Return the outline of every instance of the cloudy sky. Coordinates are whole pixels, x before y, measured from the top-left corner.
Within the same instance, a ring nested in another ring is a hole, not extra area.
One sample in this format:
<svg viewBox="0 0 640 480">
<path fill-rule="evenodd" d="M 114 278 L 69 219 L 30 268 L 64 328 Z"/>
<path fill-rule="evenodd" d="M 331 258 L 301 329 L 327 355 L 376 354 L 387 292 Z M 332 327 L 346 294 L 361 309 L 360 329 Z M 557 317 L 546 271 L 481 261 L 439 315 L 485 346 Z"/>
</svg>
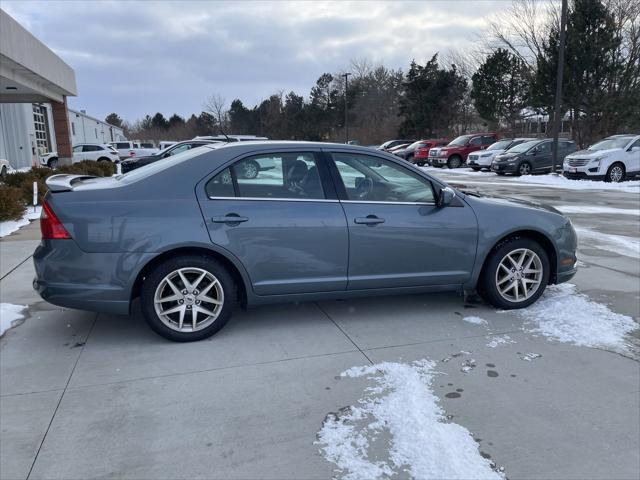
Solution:
<svg viewBox="0 0 640 480">
<path fill-rule="evenodd" d="M 240 98 L 250 107 L 279 90 L 294 91 L 305 96 L 322 72 L 335 72 L 347 68 L 351 59 L 365 57 L 389 67 L 406 69 L 412 59 L 423 62 L 435 53 L 472 44 L 492 13 L 509 5 L 507 1 L 485 1 L 341 2 L 195 1 L 156 2 L 150 1 L 22 1 L 2 0 L 2 8 L 59 55 L 76 70 L 79 97 L 70 99 L 70 106 L 101 118 L 113 110 L 129 121 L 160 110 L 166 115 L 199 113 L 206 98 L 215 93 L 227 99 Z"/>
</svg>

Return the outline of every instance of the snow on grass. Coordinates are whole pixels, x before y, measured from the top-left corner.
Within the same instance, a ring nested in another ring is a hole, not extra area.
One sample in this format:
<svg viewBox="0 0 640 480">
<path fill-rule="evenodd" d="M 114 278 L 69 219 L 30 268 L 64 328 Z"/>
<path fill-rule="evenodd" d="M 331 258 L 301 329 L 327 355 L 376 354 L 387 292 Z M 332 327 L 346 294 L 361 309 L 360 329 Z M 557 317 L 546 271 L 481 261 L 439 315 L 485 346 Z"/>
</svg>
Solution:
<svg viewBox="0 0 640 480">
<path fill-rule="evenodd" d="M 518 182 L 536 184 L 552 187 L 557 187 L 575 190 L 616 190 L 632 192 L 640 192 L 640 181 L 631 181 L 616 183 L 610 183 L 602 181 L 586 180 L 574 180 L 558 175 L 526 175 L 528 176 L 517 177 Z"/>
<path fill-rule="evenodd" d="M 466 316 L 462 318 L 463 321 L 477 325 L 480 325 L 484 326 L 488 325 L 488 322 L 484 319 L 480 317 L 476 316 Z"/>
<path fill-rule="evenodd" d="M 4 335 L 4 332 L 11 328 L 18 321 L 24 318 L 22 311 L 28 307 L 21 305 L 17 305 L 5 303 L 0 303 L 0 336 Z"/>
<path fill-rule="evenodd" d="M 535 334 L 540 334 L 551 339 L 580 346 L 595 347 L 609 349 L 622 353 L 628 353 L 631 345 L 628 340 L 627 335 L 638 328 L 638 324 L 630 317 L 613 312 L 605 305 L 593 301 L 587 296 L 577 292 L 575 285 L 565 283 L 548 287 L 542 297 L 535 303 L 527 308 L 512 311 L 520 316 L 534 328 L 527 329 Z"/>
<path fill-rule="evenodd" d="M 575 230 L 578 235 L 579 246 L 582 242 L 580 241 L 585 239 L 585 243 L 599 249 L 605 250 L 625 256 L 635 258 L 640 258 L 640 241 L 636 238 L 626 236 L 607 234 L 603 233 L 587 228 L 575 226 Z"/>
<path fill-rule="evenodd" d="M 480 455 L 477 444 L 468 430 L 460 425 L 447 422 L 437 396 L 431 390 L 435 363 L 428 360 L 421 360 L 408 364 L 386 362 L 370 366 L 354 367 L 341 374 L 345 377 L 367 377 L 373 384 L 356 406 L 349 407 L 336 414 L 328 415 L 318 435 L 318 442 L 325 457 L 340 468 L 340 478 L 346 480 L 386 478 L 407 473 L 415 479 L 503 479 L 501 475 L 492 469 L 491 463 Z M 389 435 L 389 460 L 374 460 L 369 438 L 373 441 L 384 431 Z"/>
<path fill-rule="evenodd" d="M 627 215 L 640 216 L 640 209 L 629 209 L 610 207 L 580 205 L 563 205 L 559 206 L 555 206 L 556 209 L 564 213 L 575 214 L 600 214 Z"/>
<path fill-rule="evenodd" d="M 29 224 L 31 220 L 34 220 L 40 217 L 41 207 L 37 206 L 34 212 L 34 207 L 28 207 L 25 213 L 21 219 L 14 221 L 4 221 L 0 222 L 0 237 L 6 236 L 12 233 Z"/>
<path fill-rule="evenodd" d="M 497 336 L 490 339 L 489 343 L 486 344 L 487 347 L 492 348 L 497 348 L 498 346 L 517 343 L 508 335 L 503 335 L 501 336 Z"/>
</svg>

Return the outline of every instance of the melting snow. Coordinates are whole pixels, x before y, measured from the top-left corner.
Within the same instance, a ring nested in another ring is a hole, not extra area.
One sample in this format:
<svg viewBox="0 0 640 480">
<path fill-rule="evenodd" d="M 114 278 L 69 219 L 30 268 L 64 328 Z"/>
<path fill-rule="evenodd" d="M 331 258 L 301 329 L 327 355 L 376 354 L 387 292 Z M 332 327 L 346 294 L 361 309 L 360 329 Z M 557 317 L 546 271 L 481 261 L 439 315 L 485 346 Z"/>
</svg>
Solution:
<svg viewBox="0 0 640 480">
<path fill-rule="evenodd" d="M 529 361 L 529 362 L 535 359 L 543 357 L 541 356 L 543 355 L 536 353 L 527 353 L 520 357 L 521 359 L 525 361 Z"/>
<path fill-rule="evenodd" d="M 12 233 L 29 224 L 31 220 L 34 220 L 40 217 L 41 207 L 36 207 L 35 212 L 33 207 L 28 207 L 27 210 L 21 219 L 14 221 L 4 221 L 0 222 L 0 237 L 6 236 Z"/>
<path fill-rule="evenodd" d="M 627 215 L 640 216 L 640 209 L 629 209 L 597 206 L 575 205 L 563 205 L 559 206 L 555 206 L 556 209 L 564 213 L 583 214 L 592 214 L 603 213 L 601 214 Z"/>
<path fill-rule="evenodd" d="M 483 479 L 503 479 L 502 475 L 493 470 L 489 461 L 480 455 L 477 444 L 468 430 L 458 424 L 447 422 L 438 399 L 431 390 L 435 362 L 422 360 L 407 364 L 385 362 L 370 366 L 351 368 L 341 375 L 348 377 L 366 377 L 374 383 L 357 405 L 327 416 L 318 436 L 318 442 L 325 457 L 340 468 L 340 478 L 347 480 L 367 479 L 371 480 L 398 475 L 407 472 L 412 478 Z M 389 460 L 373 460 L 369 439 L 387 431 L 389 433 Z"/>
<path fill-rule="evenodd" d="M 463 373 L 467 373 L 472 370 L 476 367 L 476 363 L 475 359 L 468 359 L 461 363 L 461 370 Z"/>
<path fill-rule="evenodd" d="M 579 227 L 575 227 L 578 237 L 579 245 L 583 239 L 586 243 L 600 249 L 610 251 L 625 256 L 636 258 L 640 258 L 640 240 L 632 237 L 608 234 L 601 233 L 587 228 Z"/>
<path fill-rule="evenodd" d="M 6 303 L 0 303 L 0 336 L 4 335 L 4 332 L 11 328 L 16 322 L 24 317 L 22 313 L 26 306 L 10 304 Z"/>
<path fill-rule="evenodd" d="M 627 340 L 626 335 L 638 328 L 638 324 L 630 317 L 613 312 L 605 305 L 593 301 L 587 296 L 577 292 L 575 285 L 565 283 L 548 287 L 542 297 L 534 304 L 524 309 L 511 311 L 532 324 L 531 332 L 541 334 L 552 339 L 581 346 L 606 348 L 624 353 L 628 352 L 630 345 Z"/>
<path fill-rule="evenodd" d="M 476 316 L 467 316 L 462 318 L 462 320 L 466 322 L 478 325 L 487 325 L 488 323 L 486 320 Z"/>
<path fill-rule="evenodd" d="M 497 336 L 493 338 L 489 341 L 486 346 L 490 348 L 495 348 L 501 345 L 511 344 L 516 343 L 515 341 L 511 339 L 509 335 L 504 335 L 502 336 Z"/>
</svg>

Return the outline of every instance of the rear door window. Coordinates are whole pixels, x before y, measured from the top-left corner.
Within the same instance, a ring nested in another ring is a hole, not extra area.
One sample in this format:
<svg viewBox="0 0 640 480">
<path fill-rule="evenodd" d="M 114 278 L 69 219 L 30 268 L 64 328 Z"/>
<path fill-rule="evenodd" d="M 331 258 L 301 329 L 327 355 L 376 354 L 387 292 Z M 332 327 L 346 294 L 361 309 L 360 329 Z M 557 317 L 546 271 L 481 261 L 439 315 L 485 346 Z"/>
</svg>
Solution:
<svg viewBox="0 0 640 480">
<path fill-rule="evenodd" d="M 326 199 L 323 189 L 316 159 L 313 153 L 295 153 L 291 152 L 257 155 L 240 160 L 219 174 L 207 183 L 205 188 L 208 198 L 235 196 L 239 198 L 289 199 Z"/>
<path fill-rule="evenodd" d="M 480 137 L 476 137 L 472 139 L 471 140 L 469 143 L 470 146 L 478 146 L 482 145 L 482 138 Z"/>
<path fill-rule="evenodd" d="M 482 141 L 483 145 L 490 145 L 496 142 L 496 137 L 486 135 L 482 137 Z"/>
</svg>

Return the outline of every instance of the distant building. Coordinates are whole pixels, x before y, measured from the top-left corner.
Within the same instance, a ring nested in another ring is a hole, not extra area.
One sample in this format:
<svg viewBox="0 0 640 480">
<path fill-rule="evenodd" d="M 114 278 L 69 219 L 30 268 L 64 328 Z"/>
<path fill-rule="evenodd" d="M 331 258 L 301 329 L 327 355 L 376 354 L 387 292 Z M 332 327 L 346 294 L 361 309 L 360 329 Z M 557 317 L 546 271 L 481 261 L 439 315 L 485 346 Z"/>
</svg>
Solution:
<svg viewBox="0 0 640 480">
<path fill-rule="evenodd" d="M 31 166 L 38 157 L 46 152 L 57 151 L 51 105 L 46 103 L 0 103 L 0 158 L 6 158 L 13 168 L 22 168 Z M 126 140 L 123 129 L 109 124 L 103 121 L 88 115 L 83 111 L 68 110 L 69 131 L 72 145 L 80 143 L 105 143 Z"/>
</svg>

